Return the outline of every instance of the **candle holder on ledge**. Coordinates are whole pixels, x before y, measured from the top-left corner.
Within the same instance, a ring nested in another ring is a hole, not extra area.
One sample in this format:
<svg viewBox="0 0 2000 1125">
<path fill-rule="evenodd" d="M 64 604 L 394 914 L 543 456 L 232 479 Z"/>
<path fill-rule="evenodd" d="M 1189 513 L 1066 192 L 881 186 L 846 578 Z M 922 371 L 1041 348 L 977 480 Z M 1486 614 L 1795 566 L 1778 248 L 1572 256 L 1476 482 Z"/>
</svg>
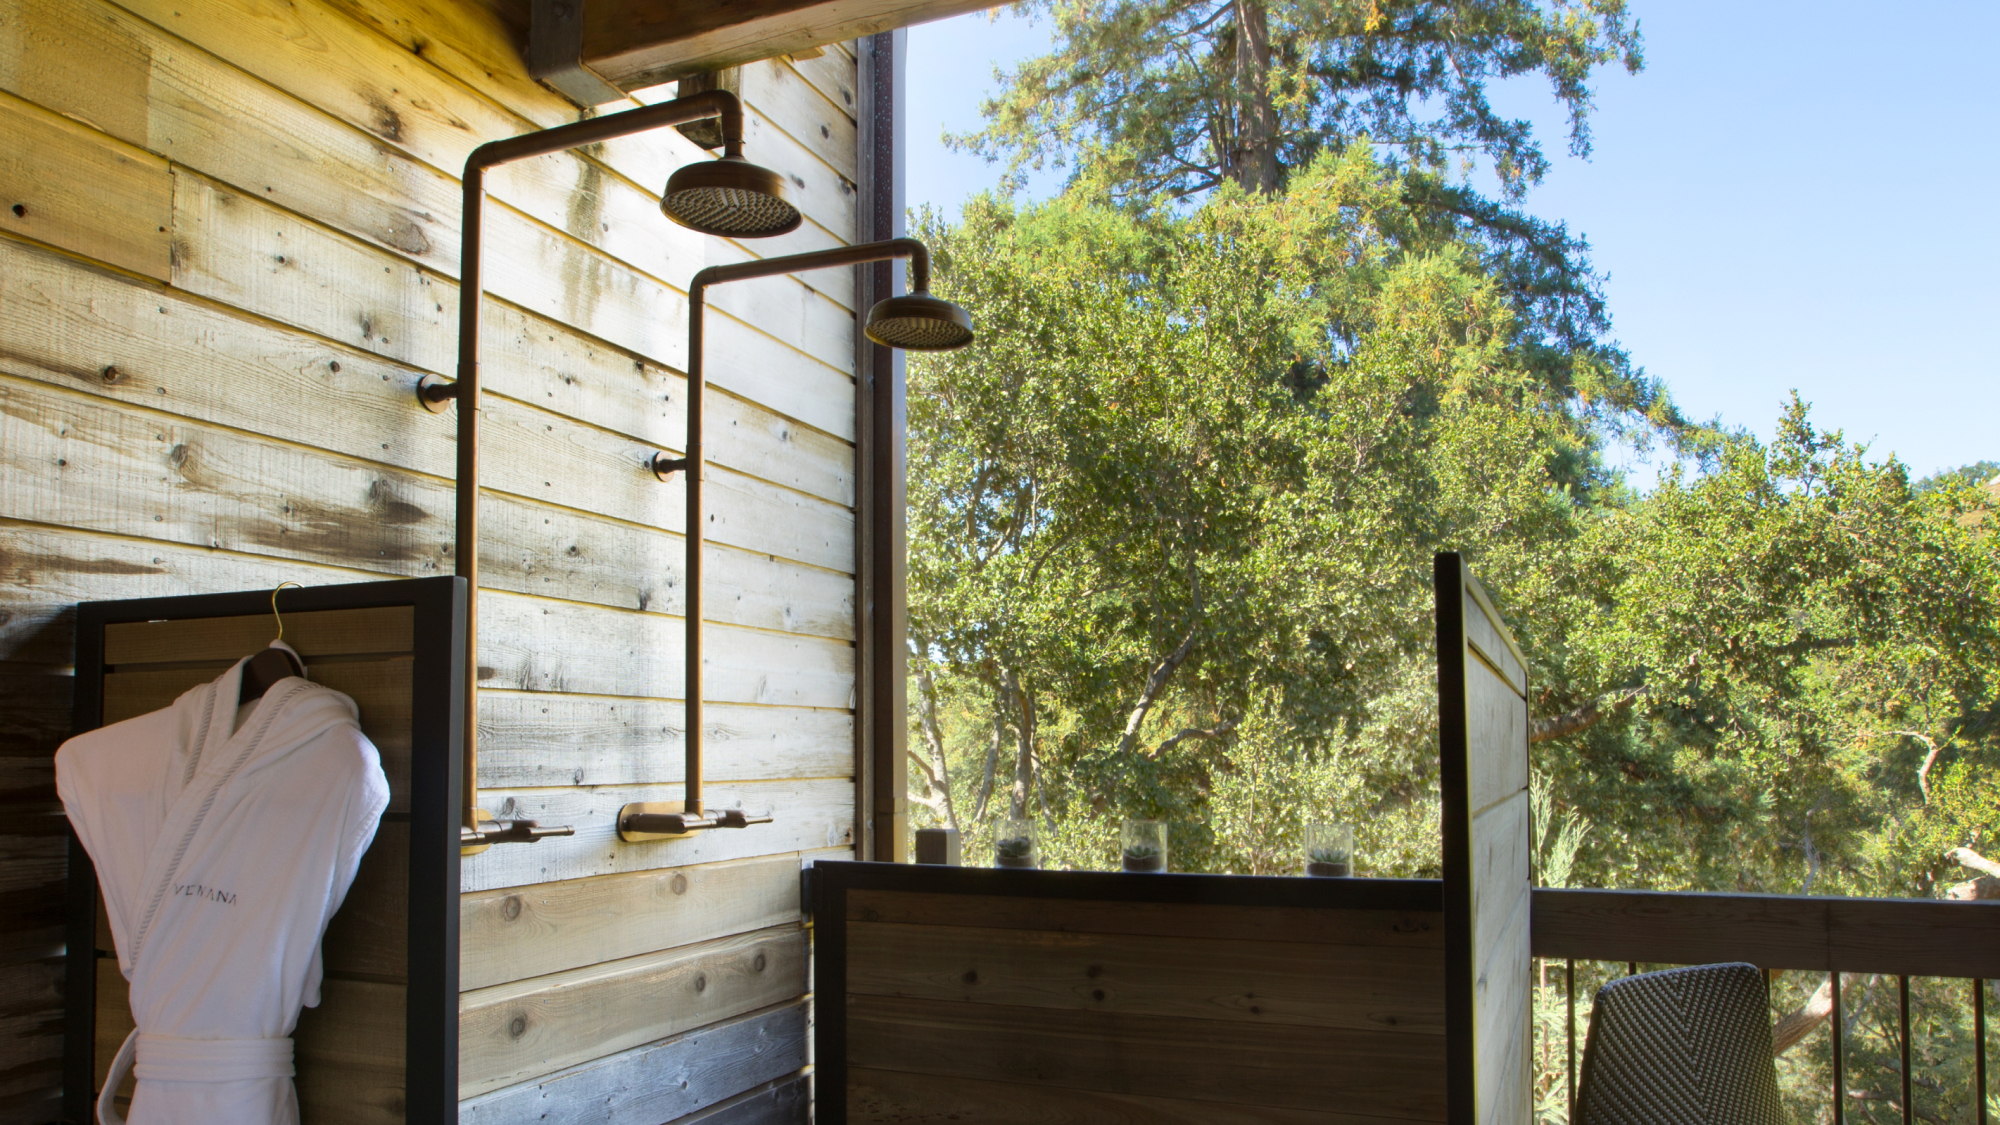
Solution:
<svg viewBox="0 0 2000 1125">
<path fill-rule="evenodd" d="M 1353 828 L 1352 824 L 1320 822 L 1306 825 L 1306 875 L 1314 877 L 1350 877 L 1353 872 Z"/>
<path fill-rule="evenodd" d="M 999 868 L 1034 869 L 1038 867 L 1038 853 L 1034 822 L 1028 818 L 1003 818 L 995 823 L 994 844 L 994 866 Z"/>
<path fill-rule="evenodd" d="M 1122 831 L 1122 870 L 1126 872 L 1147 873 L 1162 873 L 1168 869 L 1168 839 L 1166 822 L 1154 820 L 1126 819 Z"/>
</svg>

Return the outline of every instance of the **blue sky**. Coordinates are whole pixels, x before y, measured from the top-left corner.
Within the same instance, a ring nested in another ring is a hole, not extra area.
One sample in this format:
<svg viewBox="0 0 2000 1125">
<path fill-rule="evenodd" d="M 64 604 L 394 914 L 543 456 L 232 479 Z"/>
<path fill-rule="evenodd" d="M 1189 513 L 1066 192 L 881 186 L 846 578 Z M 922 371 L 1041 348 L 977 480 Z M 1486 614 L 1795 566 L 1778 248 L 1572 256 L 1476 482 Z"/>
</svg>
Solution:
<svg viewBox="0 0 2000 1125">
<path fill-rule="evenodd" d="M 1503 111 L 1536 120 L 1555 167 L 1526 206 L 1587 236 L 1607 284 L 1616 335 L 1648 372 L 1664 380 L 1686 413 L 1770 436 L 1785 396 L 1795 387 L 1813 404 L 1816 423 L 1903 459 L 1919 474 L 2000 455 L 2000 69 L 1990 53 L 2000 38 L 2000 2 L 1976 0 L 1913 5 L 1632 0 L 1645 37 L 1646 70 L 1634 77 L 1613 69 L 1598 76 L 1593 155 L 1587 162 L 1564 157 L 1564 126 L 1545 85 L 1524 82 L 1494 92 Z M 977 128 L 979 101 L 994 88 L 993 71 L 1047 49 L 1046 26 L 977 14 L 913 28 L 910 34 L 908 200 L 950 210 L 997 179 L 997 168 L 941 144 L 940 133 Z M 1046 176 L 1031 187 L 1044 193 L 1060 185 Z"/>
</svg>

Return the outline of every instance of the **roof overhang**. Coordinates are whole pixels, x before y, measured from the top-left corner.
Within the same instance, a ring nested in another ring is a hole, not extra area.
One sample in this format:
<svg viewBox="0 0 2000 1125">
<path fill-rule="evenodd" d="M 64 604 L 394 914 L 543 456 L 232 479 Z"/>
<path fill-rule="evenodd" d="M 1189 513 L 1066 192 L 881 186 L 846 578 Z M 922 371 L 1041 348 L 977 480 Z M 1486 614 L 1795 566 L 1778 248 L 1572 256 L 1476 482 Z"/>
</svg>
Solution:
<svg viewBox="0 0 2000 1125">
<path fill-rule="evenodd" d="M 583 105 L 601 104 L 635 90 L 693 75 L 788 54 L 804 54 L 820 46 L 992 7 L 992 0 L 533 0 L 529 56 L 531 74 Z"/>
</svg>

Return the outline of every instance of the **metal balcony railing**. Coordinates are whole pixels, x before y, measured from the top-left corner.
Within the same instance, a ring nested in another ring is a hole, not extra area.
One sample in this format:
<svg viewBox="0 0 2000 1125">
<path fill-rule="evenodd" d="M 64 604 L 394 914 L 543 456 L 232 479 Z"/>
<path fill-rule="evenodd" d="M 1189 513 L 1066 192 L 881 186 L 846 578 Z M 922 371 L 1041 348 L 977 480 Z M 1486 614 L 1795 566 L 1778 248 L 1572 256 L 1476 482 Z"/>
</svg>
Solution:
<svg viewBox="0 0 2000 1125">
<path fill-rule="evenodd" d="M 1830 1039 L 1832 1123 L 1841 1125 L 1856 1098 L 1886 1101 L 1889 1096 L 1849 1089 L 1842 977 L 1894 978 L 1897 998 L 1896 1044 L 1899 1088 L 1891 1106 L 1907 1125 L 1922 1119 L 1943 1123 L 1937 1114 L 1920 1112 L 1913 1095 L 1920 1071 L 1912 1066 L 1911 979 L 1939 978 L 1964 980 L 1971 1010 L 1974 1114 L 1956 1119 L 1985 1125 L 1988 1119 L 1985 1032 L 1985 985 L 2000 974 L 2000 902 L 1983 902 L 1585 890 L 1536 889 L 1532 896 L 1531 953 L 1545 963 L 1562 962 L 1566 1013 L 1564 1107 L 1574 1111 L 1581 1026 L 1576 1015 L 1578 962 L 1610 963 L 1629 972 L 1678 965 L 1747 962 L 1773 973 L 1794 969 L 1830 975 L 1832 1010 L 1826 1022 Z"/>
</svg>

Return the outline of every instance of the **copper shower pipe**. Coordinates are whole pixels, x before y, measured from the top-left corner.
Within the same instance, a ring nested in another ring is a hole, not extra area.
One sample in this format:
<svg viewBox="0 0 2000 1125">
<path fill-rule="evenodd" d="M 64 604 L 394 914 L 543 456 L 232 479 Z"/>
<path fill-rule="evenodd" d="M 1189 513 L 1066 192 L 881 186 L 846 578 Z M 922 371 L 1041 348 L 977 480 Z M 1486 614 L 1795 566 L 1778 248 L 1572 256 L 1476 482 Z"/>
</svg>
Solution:
<svg viewBox="0 0 2000 1125">
<path fill-rule="evenodd" d="M 685 723 L 685 794 L 679 810 L 652 812 L 650 806 L 626 806 L 633 816 L 658 816 L 642 828 L 621 814 L 621 830 L 629 825 L 651 838 L 656 824 L 658 835 L 677 835 L 702 827 L 741 827 L 705 816 L 702 792 L 703 610 L 702 551 L 705 539 L 702 498 L 704 457 L 703 420 L 705 377 L 703 356 L 705 293 L 710 286 L 804 271 L 908 258 L 913 292 L 928 292 L 929 256 L 924 244 L 912 238 L 900 238 L 822 251 L 709 267 L 695 274 L 688 291 L 689 309 L 687 429 L 682 457 L 654 456 L 653 469 L 663 480 L 676 470 L 685 474 Z M 752 818 L 752 824 L 769 818 Z"/>
<path fill-rule="evenodd" d="M 478 679 L 477 632 L 479 523 L 478 510 L 479 355 L 483 286 L 481 258 L 485 171 L 490 167 L 650 130 L 720 116 L 727 156 L 740 156 L 743 116 L 738 98 L 727 91 L 713 90 L 666 102 L 481 145 L 467 159 L 463 177 L 459 337 L 456 381 L 448 383 L 429 375 L 419 383 L 419 397 L 427 408 L 440 412 L 451 400 L 457 403 L 457 461 L 455 572 L 467 580 L 468 596 L 465 615 L 463 760 L 461 846 L 474 848 L 497 842 L 521 842 L 575 833 L 572 827 L 542 828 L 532 821 L 490 822 L 478 815 L 477 716 Z M 698 396 L 692 415 L 698 417 Z"/>
</svg>

